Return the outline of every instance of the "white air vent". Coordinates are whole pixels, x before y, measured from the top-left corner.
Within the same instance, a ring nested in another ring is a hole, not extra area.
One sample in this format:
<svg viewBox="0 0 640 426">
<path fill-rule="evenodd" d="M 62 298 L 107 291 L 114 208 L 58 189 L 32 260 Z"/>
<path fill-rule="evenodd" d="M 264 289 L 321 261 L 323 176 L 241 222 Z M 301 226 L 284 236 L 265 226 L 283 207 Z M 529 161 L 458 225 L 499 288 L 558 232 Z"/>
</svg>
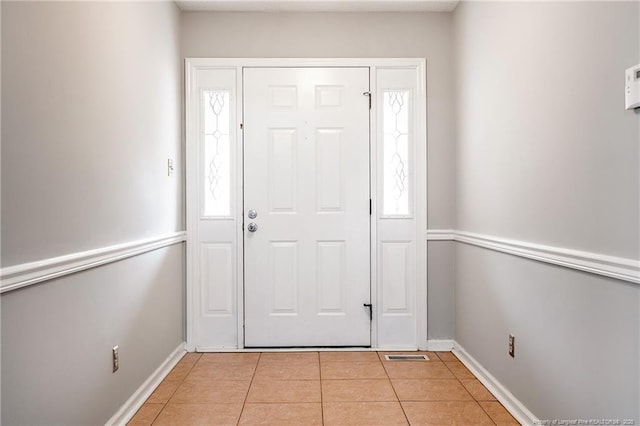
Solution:
<svg viewBox="0 0 640 426">
<path fill-rule="evenodd" d="M 385 355 L 385 359 L 388 361 L 429 361 L 429 358 L 425 355 Z"/>
</svg>

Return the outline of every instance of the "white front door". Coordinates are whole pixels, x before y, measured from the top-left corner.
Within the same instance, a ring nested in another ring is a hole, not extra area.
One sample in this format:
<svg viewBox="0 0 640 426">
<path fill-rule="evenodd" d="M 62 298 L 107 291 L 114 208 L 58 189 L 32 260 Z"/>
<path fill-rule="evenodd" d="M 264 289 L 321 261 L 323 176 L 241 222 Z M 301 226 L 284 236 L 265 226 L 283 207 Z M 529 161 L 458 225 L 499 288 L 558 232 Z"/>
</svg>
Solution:
<svg viewBox="0 0 640 426">
<path fill-rule="evenodd" d="M 363 94 L 369 91 L 369 68 L 244 68 L 244 193 L 245 347 L 337 346 L 370 346 L 370 269 L 369 98 Z"/>
</svg>

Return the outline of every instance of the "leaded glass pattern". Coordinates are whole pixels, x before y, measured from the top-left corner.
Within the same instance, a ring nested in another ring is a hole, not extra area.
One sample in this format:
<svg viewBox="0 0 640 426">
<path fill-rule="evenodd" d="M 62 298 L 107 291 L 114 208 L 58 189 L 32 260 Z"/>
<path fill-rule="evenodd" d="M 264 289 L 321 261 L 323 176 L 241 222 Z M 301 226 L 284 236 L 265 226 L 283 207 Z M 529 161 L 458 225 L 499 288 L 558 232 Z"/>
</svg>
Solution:
<svg viewBox="0 0 640 426">
<path fill-rule="evenodd" d="M 383 144 L 383 183 L 384 187 L 383 208 L 383 215 L 406 215 L 410 214 L 409 205 L 409 172 L 410 122 L 409 118 L 410 104 L 410 93 L 406 90 L 384 90 L 383 95 L 383 133 L 384 137 Z"/>
<path fill-rule="evenodd" d="M 204 162 L 203 185 L 204 216 L 231 216 L 231 161 L 230 138 L 230 92 L 226 90 L 208 90 L 203 92 L 204 129 L 203 158 Z"/>
</svg>

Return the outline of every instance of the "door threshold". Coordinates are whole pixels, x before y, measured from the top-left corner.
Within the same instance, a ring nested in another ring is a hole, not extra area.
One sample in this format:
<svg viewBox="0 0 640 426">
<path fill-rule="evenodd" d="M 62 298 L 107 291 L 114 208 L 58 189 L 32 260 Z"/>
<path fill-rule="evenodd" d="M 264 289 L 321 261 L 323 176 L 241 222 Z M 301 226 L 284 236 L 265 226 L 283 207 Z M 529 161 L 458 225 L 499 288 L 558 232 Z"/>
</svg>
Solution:
<svg viewBox="0 0 640 426">
<path fill-rule="evenodd" d="M 291 352 L 376 352 L 380 351 L 391 352 L 413 352 L 418 351 L 418 348 L 392 348 L 386 347 L 382 348 L 362 347 L 297 347 L 275 348 L 215 348 L 197 347 L 194 352 L 203 353 L 244 353 L 267 352 L 284 352 L 282 353 Z"/>
</svg>

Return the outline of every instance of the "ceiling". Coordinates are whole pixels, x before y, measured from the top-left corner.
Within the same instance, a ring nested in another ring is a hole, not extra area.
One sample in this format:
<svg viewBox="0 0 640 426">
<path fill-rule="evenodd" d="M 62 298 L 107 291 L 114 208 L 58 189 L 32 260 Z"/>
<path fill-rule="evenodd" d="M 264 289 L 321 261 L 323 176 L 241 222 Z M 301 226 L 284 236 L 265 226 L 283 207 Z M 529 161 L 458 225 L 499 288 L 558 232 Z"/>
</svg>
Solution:
<svg viewBox="0 0 640 426">
<path fill-rule="evenodd" d="M 459 0 L 176 0 L 177 4 L 182 11 L 259 11 L 272 12 L 287 11 L 310 12 L 442 12 L 450 12 L 454 10 Z"/>
</svg>

